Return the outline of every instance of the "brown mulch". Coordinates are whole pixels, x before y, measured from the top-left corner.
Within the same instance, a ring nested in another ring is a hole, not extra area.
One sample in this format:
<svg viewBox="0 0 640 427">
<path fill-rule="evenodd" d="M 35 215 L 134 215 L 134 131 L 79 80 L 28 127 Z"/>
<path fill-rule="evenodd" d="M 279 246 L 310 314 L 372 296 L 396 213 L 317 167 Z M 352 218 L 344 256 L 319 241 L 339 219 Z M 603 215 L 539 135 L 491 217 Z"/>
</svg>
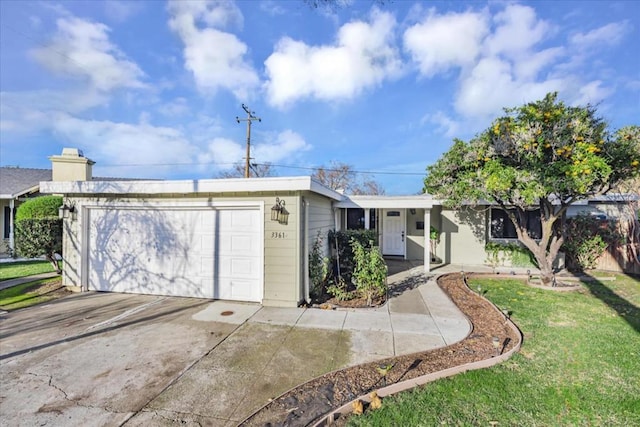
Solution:
<svg viewBox="0 0 640 427">
<path fill-rule="evenodd" d="M 506 324 L 503 316 L 492 304 L 469 289 L 460 274 L 451 274 L 438 278 L 438 284 L 472 323 L 473 329 L 469 336 L 463 340 L 450 346 L 418 353 L 385 359 L 348 368 L 321 376 L 299 386 L 272 401 L 239 425 L 246 426 L 262 426 L 266 427 L 287 426 L 306 426 L 318 421 L 331 411 L 358 397 L 384 386 L 411 379 L 453 367 L 494 357 L 496 353 L 492 343 L 492 337 L 500 337 L 503 345 L 501 352 L 509 351 L 519 343 L 520 337 Z M 394 365 L 384 378 L 377 368 L 389 365 Z"/>
</svg>

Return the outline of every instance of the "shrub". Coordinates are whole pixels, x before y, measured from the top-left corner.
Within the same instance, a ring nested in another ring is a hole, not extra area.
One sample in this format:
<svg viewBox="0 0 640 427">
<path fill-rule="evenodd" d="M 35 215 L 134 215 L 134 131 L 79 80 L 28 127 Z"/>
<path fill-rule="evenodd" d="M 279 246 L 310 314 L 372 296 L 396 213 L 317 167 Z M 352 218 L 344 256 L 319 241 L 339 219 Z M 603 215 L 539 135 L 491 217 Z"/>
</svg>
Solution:
<svg viewBox="0 0 640 427">
<path fill-rule="evenodd" d="M 62 198 L 57 196 L 46 196 L 27 201 L 19 207 L 16 213 L 15 230 L 15 246 L 17 255 L 29 258 L 44 256 L 52 265 L 59 275 L 61 271 L 55 256 L 62 253 L 62 220 L 58 218 L 58 210 L 62 203 Z"/>
<path fill-rule="evenodd" d="M 330 245 L 333 251 L 334 268 L 339 271 L 334 271 L 334 275 L 343 277 L 346 282 L 349 283 L 355 266 L 353 250 L 351 242 L 355 240 L 367 248 L 377 244 L 377 235 L 375 230 L 349 230 L 337 231 L 331 230 L 329 234 Z"/>
<path fill-rule="evenodd" d="M 614 221 L 599 219 L 585 214 L 581 214 L 568 220 L 566 224 L 565 233 L 565 239 L 563 247 L 572 268 L 578 270 L 595 269 L 598 260 L 602 255 L 610 244 L 620 241 L 623 237 L 619 232 Z"/>
<path fill-rule="evenodd" d="M 510 261 L 512 267 L 536 267 L 536 262 L 531 252 L 526 248 L 517 243 L 510 243 L 488 242 L 485 246 L 485 251 L 487 254 L 487 258 L 486 262 L 494 269 L 500 265 L 504 265 L 505 261 Z"/>
<path fill-rule="evenodd" d="M 44 196 L 31 199 L 20 205 L 16 213 L 15 220 L 18 221 L 24 219 L 47 218 L 58 218 L 58 210 L 63 202 L 62 197 L 58 196 Z"/>
<path fill-rule="evenodd" d="M 355 282 L 357 292 L 367 300 L 367 304 L 371 306 L 373 297 L 385 295 L 387 289 L 387 285 L 386 281 L 387 273 L 387 267 L 379 248 L 371 242 L 367 249 L 358 240 L 353 239 L 351 243 L 354 255 L 355 265 L 353 272 L 353 279 Z"/>
</svg>

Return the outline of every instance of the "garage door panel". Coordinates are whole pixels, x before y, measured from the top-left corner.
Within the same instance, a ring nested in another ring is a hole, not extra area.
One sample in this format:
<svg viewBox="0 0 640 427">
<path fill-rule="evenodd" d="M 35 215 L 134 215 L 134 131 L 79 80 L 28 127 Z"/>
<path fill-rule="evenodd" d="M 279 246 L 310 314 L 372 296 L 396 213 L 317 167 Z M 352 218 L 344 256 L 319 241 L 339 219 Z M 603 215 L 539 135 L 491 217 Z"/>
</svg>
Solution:
<svg viewBox="0 0 640 427">
<path fill-rule="evenodd" d="M 260 302 L 262 296 L 261 257 L 259 233 L 249 233 L 246 227 L 259 227 L 258 220 L 261 216 L 258 210 L 239 209 L 219 210 L 161 209 L 91 209 L 89 215 L 89 289 L 94 290 L 196 297 L 236 299 Z M 233 285 L 235 279 L 240 279 L 242 284 Z M 234 232 L 233 227 L 240 228 Z"/>
</svg>

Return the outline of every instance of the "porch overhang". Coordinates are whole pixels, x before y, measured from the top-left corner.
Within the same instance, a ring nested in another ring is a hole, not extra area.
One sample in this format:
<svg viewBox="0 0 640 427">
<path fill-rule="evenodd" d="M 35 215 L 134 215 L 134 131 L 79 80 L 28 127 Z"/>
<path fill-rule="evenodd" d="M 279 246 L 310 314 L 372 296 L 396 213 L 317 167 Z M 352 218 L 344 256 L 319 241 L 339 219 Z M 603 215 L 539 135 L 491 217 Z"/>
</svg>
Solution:
<svg viewBox="0 0 640 427">
<path fill-rule="evenodd" d="M 353 195 L 347 196 L 342 200 L 333 205 L 338 208 L 352 208 L 375 209 L 431 209 L 435 205 L 440 204 L 429 195 L 399 196 L 386 196 L 382 195 L 376 196 L 360 196 Z"/>
</svg>

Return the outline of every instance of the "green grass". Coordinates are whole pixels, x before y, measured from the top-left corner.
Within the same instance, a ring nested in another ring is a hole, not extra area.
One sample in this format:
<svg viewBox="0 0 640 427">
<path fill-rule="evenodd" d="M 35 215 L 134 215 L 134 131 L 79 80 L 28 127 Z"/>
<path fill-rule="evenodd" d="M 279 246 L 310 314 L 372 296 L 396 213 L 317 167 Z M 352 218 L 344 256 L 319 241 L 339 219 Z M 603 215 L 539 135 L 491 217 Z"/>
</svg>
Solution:
<svg viewBox="0 0 640 427">
<path fill-rule="evenodd" d="M 42 273 L 54 272 L 53 266 L 47 261 L 25 261 L 21 262 L 0 263 L 0 281 L 14 279 Z"/>
<path fill-rule="evenodd" d="M 51 279 L 43 279 L 11 287 L 0 291 L 0 309 L 7 310 L 13 310 L 38 304 L 58 298 L 60 296 L 47 292 L 61 286 L 62 277 L 56 277 Z"/>
<path fill-rule="evenodd" d="M 482 279 L 471 282 L 472 290 L 479 284 L 487 291 L 486 296 L 499 306 L 513 311 L 512 318 L 521 329 L 525 337 L 521 352 L 502 364 L 492 368 L 468 372 L 415 389 L 384 400 L 383 408 L 364 416 L 351 418 L 349 426 L 486 426 L 495 421 L 500 426 L 622 426 L 640 425 L 640 280 L 619 274 L 614 281 L 596 281 L 583 283 L 584 288 L 577 292 L 556 292 L 532 288 L 514 280 Z"/>
</svg>

